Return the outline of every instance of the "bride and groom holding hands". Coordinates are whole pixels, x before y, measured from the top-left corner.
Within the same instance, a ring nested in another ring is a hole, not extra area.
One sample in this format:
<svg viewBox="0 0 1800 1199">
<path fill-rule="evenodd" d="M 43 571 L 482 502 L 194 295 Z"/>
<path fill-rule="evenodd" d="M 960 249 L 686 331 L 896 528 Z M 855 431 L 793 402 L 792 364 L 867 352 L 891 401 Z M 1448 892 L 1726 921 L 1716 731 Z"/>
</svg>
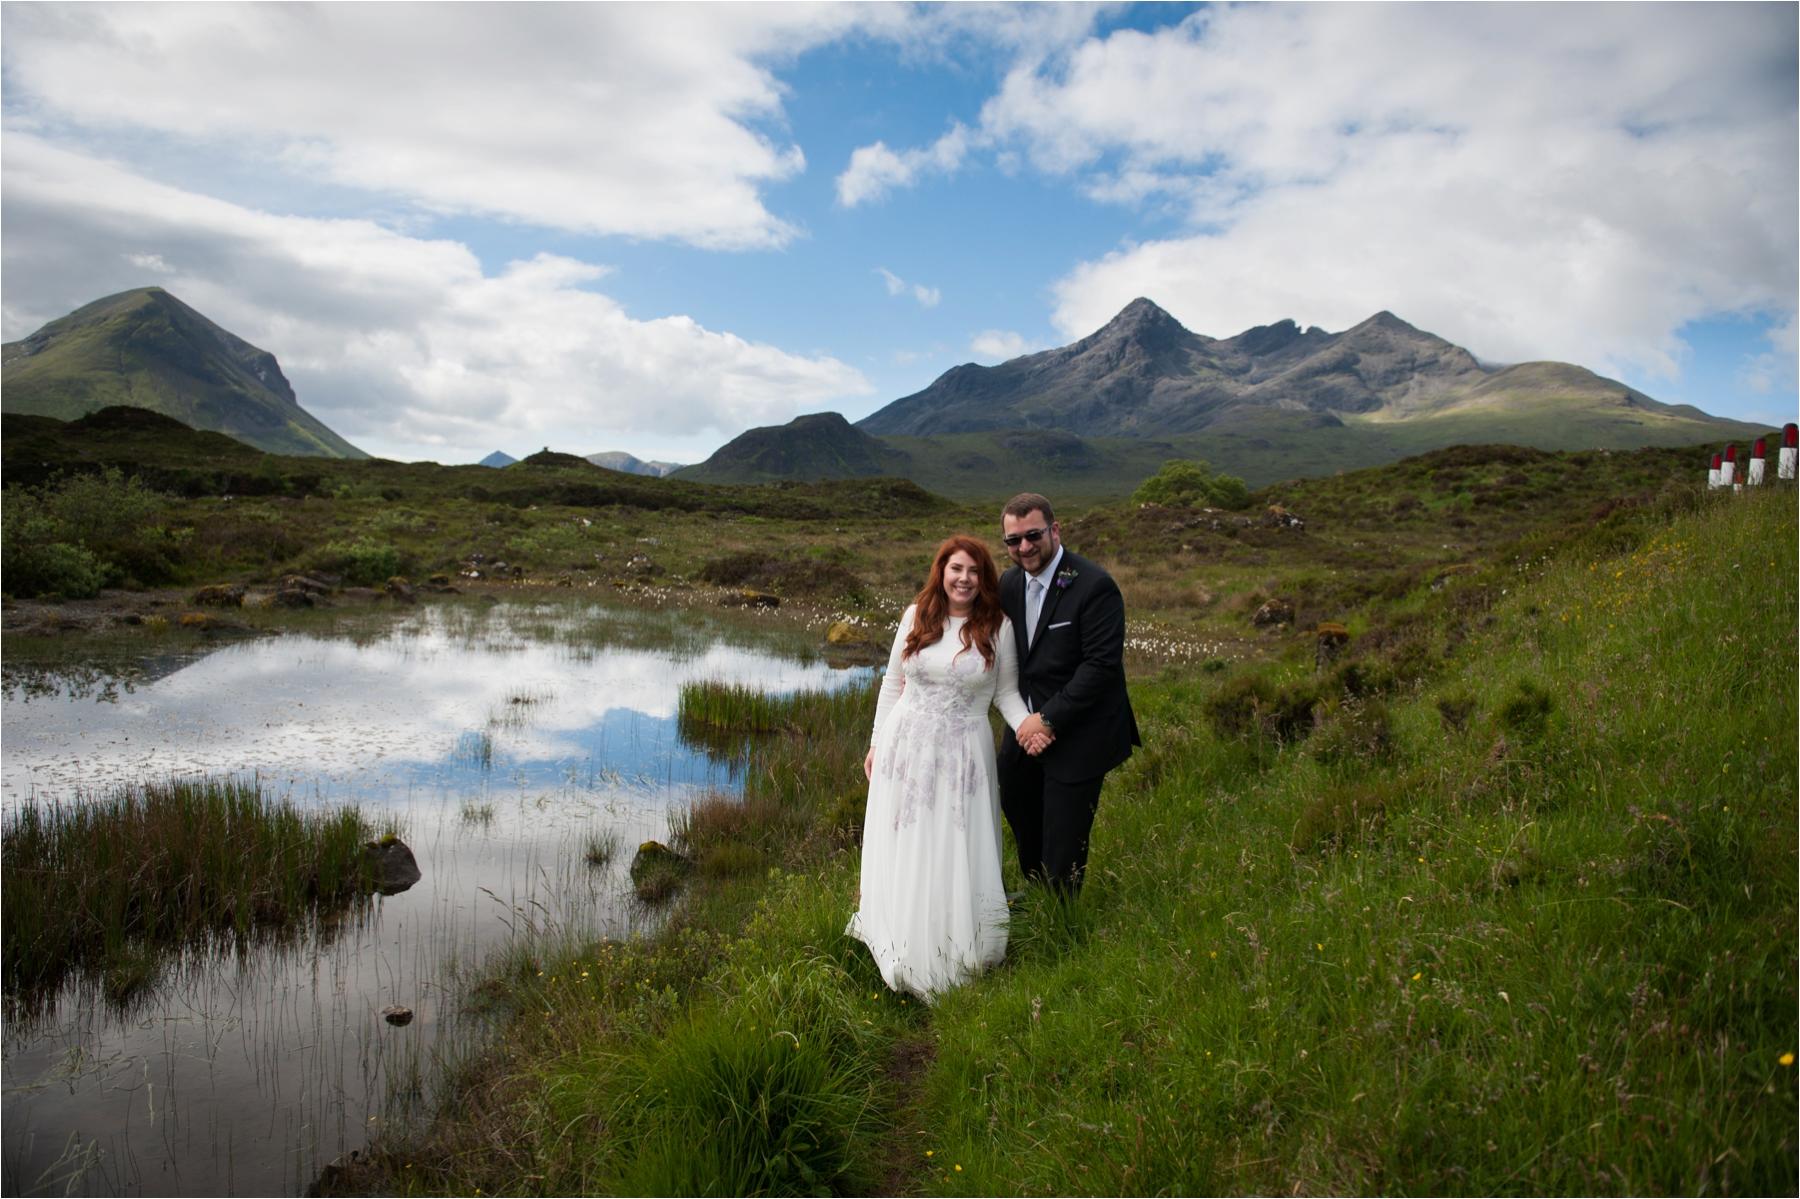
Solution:
<svg viewBox="0 0 1800 1199">
<path fill-rule="evenodd" d="M 1089 837 L 1104 776 L 1140 743 L 1124 682 L 1124 601 L 1105 570 L 1066 549 L 1049 500 L 1029 492 L 1009 500 L 1002 512 L 1003 543 L 1013 564 L 1002 577 L 984 543 L 967 535 L 950 536 L 937 550 L 924 586 L 901 618 L 880 690 L 865 771 L 869 781 L 858 909 L 846 930 L 869 947 L 888 986 L 930 998 L 1002 960 L 1006 949 L 1008 904 L 1001 873 L 1001 812 L 1012 829 L 1024 878 L 1066 896 L 1078 893 L 1085 872 Z M 997 755 L 986 711 L 996 706 L 1007 726 Z"/>
</svg>

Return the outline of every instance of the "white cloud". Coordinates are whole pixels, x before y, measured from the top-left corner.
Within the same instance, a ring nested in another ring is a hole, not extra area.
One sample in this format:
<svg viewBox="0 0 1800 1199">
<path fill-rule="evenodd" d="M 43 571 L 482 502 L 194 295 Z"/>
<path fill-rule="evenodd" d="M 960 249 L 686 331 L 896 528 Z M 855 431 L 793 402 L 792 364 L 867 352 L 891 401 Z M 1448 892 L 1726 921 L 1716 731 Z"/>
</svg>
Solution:
<svg viewBox="0 0 1800 1199">
<path fill-rule="evenodd" d="M 893 189 L 910 186 L 927 173 L 952 173 L 958 168 L 971 148 L 969 132 L 959 123 L 929 146 L 897 153 L 880 141 L 857 149 L 852 153 L 849 165 L 835 180 L 839 205 L 848 208 L 880 199 Z"/>
<path fill-rule="evenodd" d="M 53 147 L 32 135 L 7 135 L 3 202 L 6 215 L 4 337 L 14 339 L 93 298 L 146 283 L 132 255 L 174 265 L 155 281 L 218 323 L 277 356 L 306 408 L 360 447 L 385 456 L 467 461 L 500 447 L 590 452 L 627 438 L 660 436 L 702 453 L 748 426 L 775 423 L 872 391 L 860 372 L 829 356 L 806 357 L 702 327 L 686 316 L 637 320 L 595 288 L 606 268 L 544 253 L 488 275 L 470 250 L 455 241 L 412 238 L 367 221 L 300 218 L 261 212 L 153 182 L 118 166 Z"/>
<path fill-rule="evenodd" d="M 1021 55 L 969 134 L 969 143 L 1070 178 L 1092 199 L 1175 210 L 1188 227 L 1078 265 L 1055 286 L 1054 324 L 1072 337 L 1093 331 L 1139 294 L 1156 299 L 1194 329 L 1220 337 L 1284 317 L 1341 329 L 1385 307 L 1490 359 L 1561 358 L 1608 370 L 1672 379 L 1685 357 L 1680 328 L 1712 314 L 1794 311 L 1800 255 L 1794 94 L 1796 22 L 1793 6 L 1599 5 L 1493 5 L 1213 6 L 1156 33 L 1129 30 Z M 869 196 L 917 181 L 914 152 L 879 147 L 857 179 Z"/>
<path fill-rule="evenodd" d="M 929 309 L 936 306 L 941 300 L 941 293 L 939 289 L 919 284 L 909 283 L 884 267 L 878 267 L 874 269 L 883 279 L 889 296 L 910 295 L 921 307 Z"/>
<path fill-rule="evenodd" d="M 792 226 L 766 209 L 760 191 L 803 170 L 804 153 L 761 130 L 781 123 L 783 87 L 765 65 L 840 35 L 865 16 L 842 6 L 245 4 L 199 5 L 5 5 L 5 69 L 11 109 L 92 131 L 159 130 L 186 146 L 261 160 L 274 170 L 394 196 L 435 212 L 493 215 L 566 230 L 683 240 L 715 248 L 775 246 L 796 235 Z"/>
<path fill-rule="evenodd" d="M 1766 351 L 1745 355 L 1739 365 L 1736 379 L 1739 385 L 1759 397 L 1781 395 L 1791 402 L 1794 396 L 1796 380 L 1796 317 L 1790 314 L 1786 321 L 1766 331 L 1765 338 L 1771 348 Z"/>
<path fill-rule="evenodd" d="M 978 359 L 993 362 L 1002 362 L 1034 351 L 1040 348 L 1017 332 L 1006 330 L 984 330 L 971 339 L 970 350 Z"/>
</svg>

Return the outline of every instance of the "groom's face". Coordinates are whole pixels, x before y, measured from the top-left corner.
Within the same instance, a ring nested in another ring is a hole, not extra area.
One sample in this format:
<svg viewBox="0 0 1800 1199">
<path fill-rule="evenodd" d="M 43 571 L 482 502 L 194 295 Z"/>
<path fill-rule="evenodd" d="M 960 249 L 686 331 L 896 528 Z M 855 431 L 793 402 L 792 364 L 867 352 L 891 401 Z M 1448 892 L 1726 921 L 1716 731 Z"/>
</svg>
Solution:
<svg viewBox="0 0 1800 1199">
<path fill-rule="evenodd" d="M 1046 519 L 1043 511 L 1035 509 L 1022 516 L 1003 515 L 1003 541 L 1012 560 L 1028 573 L 1035 574 L 1054 558 L 1060 546 L 1060 525 Z"/>
</svg>

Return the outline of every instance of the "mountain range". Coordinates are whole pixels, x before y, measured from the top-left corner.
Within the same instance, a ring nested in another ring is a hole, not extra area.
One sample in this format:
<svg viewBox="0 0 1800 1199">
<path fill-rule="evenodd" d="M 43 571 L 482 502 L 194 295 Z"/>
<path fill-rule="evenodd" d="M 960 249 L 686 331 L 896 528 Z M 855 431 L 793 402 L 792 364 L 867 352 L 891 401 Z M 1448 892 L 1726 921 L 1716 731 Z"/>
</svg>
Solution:
<svg viewBox="0 0 1800 1199">
<path fill-rule="evenodd" d="M 623 451 L 609 451 L 584 455 L 587 461 L 607 469 L 649 477 L 664 477 L 680 469 L 682 464 L 657 461 L 645 461 Z"/>
<path fill-rule="evenodd" d="M 73 420 L 109 406 L 121 405 L 145 408 L 170 416 L 193 428 L 224 433 L 270 453 L 353 458 L 369 457 L 302 408 L 274 356 L 225 330 L 160 287 L 148 287 L 104 297 L 46 325 L 23 339 L 0 346 L 0 411 Z"/>
<path fill-rule="evenodd" d="M 1013 359 L 991 368 L 967 363 L 852 425 L 810 414 L 784 426 L 750 430 L 678 477 L 737 482 L 780 477 L 817 478 L 896 471 L 944 494 L 970 497 L 1030 487 L 1087 495 L 1117 492 L 1126 478 L 1142 478 L 1170 457 L 1199 457 L 1256 485 L 1285 477 L 1367 466 L 1457 443 L 1505 442 L 1547 449 L 1630 448 L 1647 445 L 1684 445 L 1751 434 L 1757 427 L 1709 416 L 1692 406 L 1662 404 L 1642 392 L 1578 366 L 1546 361 L 1495 367 L 1384 310 L 1339 334 L 1285 320 L 1220 339 L 1192 332 L 1149 299 L 1138 298 L 1098 331 L 1070 345 Z"/>
<path fill-rule="evenodd" d="M 1621 383 L 1565 362 L 1486 365 L 1462 348 L 1383 311 L 1338 334 L 1284 320 L 1220 339 L 1193 332 L 1149 299 L 1137 298 L 1098 331 L 1076 342 L 991 366 L 963 364 L 852 425 L 838 413 L 816 413 L 741 434 L 697 466 L 644 461 L 619 451 L 586 455 L 592 464 L 637 475 L 726 483 L 902 476 L 940 494 L 971 499 L 1028 488 L 1093 498 L 1124 493 L 1170 458 L 1199 458 L 1252 484 L 1374 465 L 1453 444 L 1510 443 L 1551 450 L 1686 445 L 1752 436 L 1766 430 L 1657 400 Z M 110 405 L 140 406 L 274 453 L 360 458 L 366 455 L 301 408 L 275 357 L 218 326 L 162 289 L 151 286 L 100 299 L 3 348 L 0 409 L 72 420 Z M 505 467 L 513 459 L 498 450 L 483 463 Z"/>
</svg>

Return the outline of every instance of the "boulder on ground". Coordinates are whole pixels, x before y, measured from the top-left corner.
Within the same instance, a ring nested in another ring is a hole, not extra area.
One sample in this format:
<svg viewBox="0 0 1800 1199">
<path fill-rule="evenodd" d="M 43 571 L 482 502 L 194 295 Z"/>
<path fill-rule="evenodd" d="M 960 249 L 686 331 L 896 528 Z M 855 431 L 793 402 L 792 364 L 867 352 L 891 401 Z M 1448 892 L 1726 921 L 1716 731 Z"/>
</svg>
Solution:
<svg viewBox="0 0 1800 1199">
<path fill-rule="evenodd" d="M 242 584 L 228 583 L 205 585 L 193 594 L 191 602 L 199 606 L 226 607 L 242 607 L 247 589 Z"/>
<path fill-rule="evenodd" d="M 296 587 L 284 587 L 269 596 L 267 601 L 270 606 L 291 609 L 302 609 L 314 607 L 317 593 Z"/>
<path fill-rule="evenodd" d="M 1291 624 L 1295 618 L 1295 611 L 1291 602 L 1278 598 L 1273 598 L 1261 605 L 1252 616 L 1253 626 L 1264 627 L 1279 624 Z"/>
<path fill-rule="evenodd" d="M 1278 504 L 1268 506 L 1264 516 L 1264 522 L 1271 526 L 1281 528 L 1302 529 L 1306 526 L 1304 520 L 1290 510 Z"/>
<path fill-rule="evenodd" d="M 404 891 L 420 881 L 422 873 L 410 848 L 397 838 L 391 836 L 365 844 L 363 853 L 372 868 L 373 884 L 382 895 L 393 895 Z"/>
<path fill-rule="evenodd" d="M 841 620 L 832 623 L 827 630 L 826 639 L 829 644 L 839 646 L 861 645 L 870 644 L 871 639 L 865 630 L 849 621 Z"/>
</svg>

